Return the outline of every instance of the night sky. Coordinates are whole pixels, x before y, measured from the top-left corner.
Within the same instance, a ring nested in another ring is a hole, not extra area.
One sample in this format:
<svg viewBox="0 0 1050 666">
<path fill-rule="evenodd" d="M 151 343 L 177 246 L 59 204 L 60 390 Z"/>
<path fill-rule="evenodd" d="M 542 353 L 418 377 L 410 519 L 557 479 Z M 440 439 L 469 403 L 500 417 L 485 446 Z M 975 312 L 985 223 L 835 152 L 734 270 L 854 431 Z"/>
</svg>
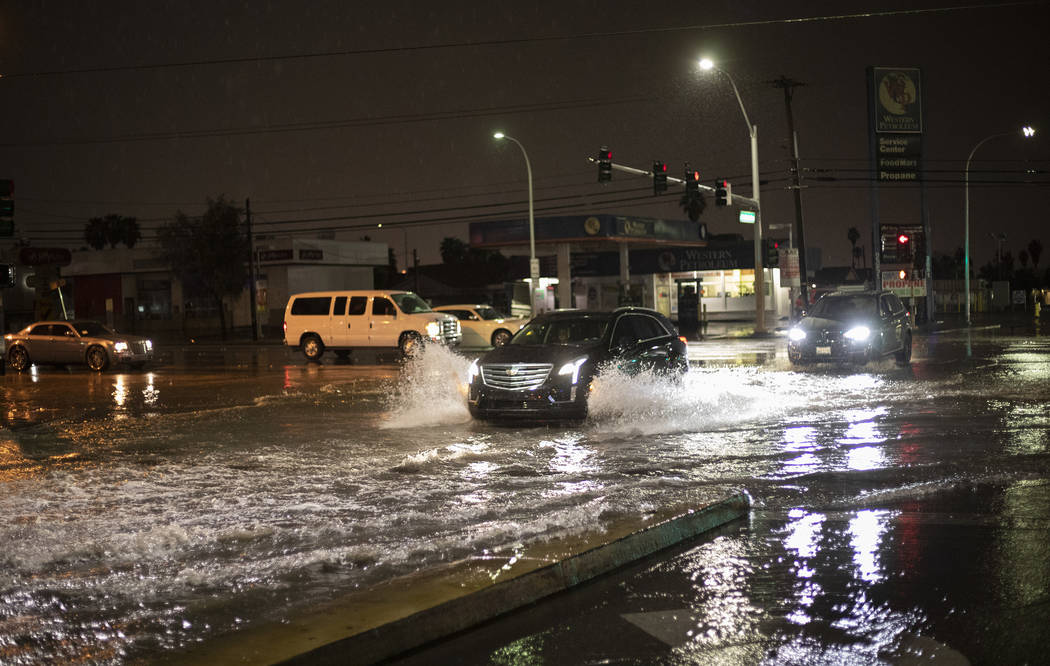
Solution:
<svg viewBox="0 0 1050 666">
<path fill-rule="evenodd" d="M 1050 103 L 1047 44 L 1050 3 L 846 2 L 407 2 L 166 0 L 89 2 L 0 1 L 0 176 L 16 180 L 16 234 L 36 245 L 81 248 L 87 219 L 111 213 L 138 217 L 147 243 L 178 209 L 197 215 L 209 197 L 250 198 L 257 233 L 314 235 L 326 230 L 347 241 L 367 236 L 391 244 L 398 256 L 417 248 L 424 263 L 439 261 L 438 244 L 446 235 L 467 239 L 468 221 L 526 217 L 525 164 L 516 146 L 490 138 L 497 128 L 522 141 L 533 164 L 537 215 L 616 213 L 682 219 L 678 187 L 655 199 L 648 180 L 616 173 L 610 185 L 599 185 L 589 157 L 608 144 L 615 162 L 646 169 L 659 158 L 677 178 L 688 160 L 708 185 L 720 176 L 733 180 L 735 193 L 751 193 L 748 131 L 728 79 L 695 67 L 704 54 L 733 76 L 758 135 L 764 222 L 778 224 L 794 221 L 784 94 L 769 82 L 783 75 L 798 81 L 793 105 L 807 187 L 803 196 L 807 245 L 822 248 L 824 265 L 849 264 L 848 227 L 857 226 L 870 259 L 870 202 L 865 68 L 870 65 L 922 67 L 925 91 L 926 165 L 934 252 L 952 253 L 963 244 L 963 166 L 973 145 L 990 135 L 1032 124 L 1043 133 L 1028 141 L 1010 135 L 983 144 L 971 165 L 971 242 L 976 266 L 991 260 L 996 248 L 988 233 L 1006 233 L 1004 248 L 1015 255 L 1036 237 L 1048 248 L 1040 265 L 1050 265 Z M 883 224 L 921 222 L 918 185 L 883 185 L 878 200 Z M 741 233 L 750 239 L 750 228 L 710 202 L 703 219 L 712 233 Z"/>
</svg>

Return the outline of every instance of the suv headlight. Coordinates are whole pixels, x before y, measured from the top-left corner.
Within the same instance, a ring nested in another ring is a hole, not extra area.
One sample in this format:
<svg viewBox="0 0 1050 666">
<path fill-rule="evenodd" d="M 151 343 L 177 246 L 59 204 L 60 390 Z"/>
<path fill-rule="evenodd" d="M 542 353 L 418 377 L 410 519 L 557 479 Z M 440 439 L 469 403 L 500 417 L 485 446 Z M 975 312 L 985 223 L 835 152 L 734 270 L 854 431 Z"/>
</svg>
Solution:
<svg viewBox="0 0 1050 666">
<path fill-rule="evenodd" d="M 128 350 L 128 346 L 127 342 L 123 341 L 116 341 L 114 344 L 114 350 L 117 352 L 125 352 Z"/>
<path fill-rule="evenodd" d="M 439 322 L 427 322 L 425 329 L 428 336 L 432 338 L 437 338 L 440 332 L 441 328 Z"/>
<path fill-rule="evenodd" d="M 844 333 L 845 337 L 855 342 L 862 342 L 868 339 L 870 335 L 870 329 L 865 326 L 856 326 L 851 328 Z"/>
<path fill-rule="evenodd" d="M 788 330 L 788 336 L 789 340 L 797 342 L 804 340 L 806 338 L 806 334 L 804 330 L 798 327 L 794 327 Z"/>
<path fill-rule="evenodd" d="M 579 370 L 583 363 L 587 361 L 587 357 L 582 357 L 565 364 L 559 369 L 558 373 L 560 376 L 571 375 L 572 377 L 572 384 L 576 385 L 579 378 Z"/>
<path fill-rule="evenodd" d="M 468 369 L 468 384 L 473 382 L 475 378 L 479 375 L 479 367 L 477 358 L 471 364 Z"/>
</svg>

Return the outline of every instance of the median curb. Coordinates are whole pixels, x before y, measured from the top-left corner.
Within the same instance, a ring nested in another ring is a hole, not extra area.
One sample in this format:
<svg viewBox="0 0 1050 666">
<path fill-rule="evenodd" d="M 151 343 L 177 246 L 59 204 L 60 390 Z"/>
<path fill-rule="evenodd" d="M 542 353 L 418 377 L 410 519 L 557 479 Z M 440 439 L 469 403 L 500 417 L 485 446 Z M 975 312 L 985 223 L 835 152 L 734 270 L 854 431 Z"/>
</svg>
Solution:
<svg viewBox="0 0 1050 666">
<path fill-rule="evenodd" d="M 331 664 L 373 664 L 436 641 L 585 582 L 748 515 L 751 503 L 745 491 L 739 491 L 699 505 L 671 507 L 643 516 L 619 521 L 600 532 L 530 545 L 512 553 L 471 558 L 399 578 L 360 592 L 353 592 L 318 609 L 283 622 L 261 626 L 213 639 L 182 655 L 172 655 L 178 663 Z"/>
</svg>

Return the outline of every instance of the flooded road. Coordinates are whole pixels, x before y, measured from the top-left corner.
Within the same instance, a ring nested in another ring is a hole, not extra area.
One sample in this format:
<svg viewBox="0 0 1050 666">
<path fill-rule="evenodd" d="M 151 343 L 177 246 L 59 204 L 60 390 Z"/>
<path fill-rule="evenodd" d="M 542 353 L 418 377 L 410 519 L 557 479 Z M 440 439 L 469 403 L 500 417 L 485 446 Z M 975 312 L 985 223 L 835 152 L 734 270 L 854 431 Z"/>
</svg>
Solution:
<svg viewBox="0 0 1050 666">
<path fill-rule="evenodd" d="M 992 331 L 919 337 L 910 369 L 883 362 L 864 368 L 814 367 L 797 370 L 788 364 L 780 343 L 707 342 L 683 386 L 652 378 L 601 377 L 587 422 L 563 427 L 507 428 L 471 421 L 460 385 L 470 359 L 437 348 L 407 365 L 311 365 L 277 350 L 173 357 L 147 372 L 102 374 L 51 368 L 0 377 L 0 539 L 0 663 L 147 661 L 249 624 L 283 617 L 354 588 L 479 552 L 570 534 L 680 500 L 691 493 L 745 488 L 756 508 L 750 525 L 680 554 L 670 570 L 693 569 L 688 604 L 677 584 L 649 598 L 632 626 L 652 638 L 652 613 L 690 608 L 688 623 L 656 622 L 676 629 L 634 656 L 628 648 L 600 657 L 684 663 L 754 663 L 756 654 L 727 647 L 756 644 L 761 655 L 823 655 L 828 663 L 878 661 L 920 638 L 947 649 L 970 625 L 948 609 L 972 606 L 975 585 L 1050 622 L 1050 339 L 1006 336 Z M 561 632 L 549 627 L 493 639 L 481 662 L 526 648 L 553 663 L 574 622 Z M 958 567 L 919 514 L 958 524 L 986 547 L 958 552 Z M 933 593 L 905 574 L 943 566 Z M 1008 642 L 1002 622 L 985 643 Z M 1037 656 L 1022 641 L 1013 656 Z M 569 661 L 596 659 L 587 651 Z"/>
</svg>

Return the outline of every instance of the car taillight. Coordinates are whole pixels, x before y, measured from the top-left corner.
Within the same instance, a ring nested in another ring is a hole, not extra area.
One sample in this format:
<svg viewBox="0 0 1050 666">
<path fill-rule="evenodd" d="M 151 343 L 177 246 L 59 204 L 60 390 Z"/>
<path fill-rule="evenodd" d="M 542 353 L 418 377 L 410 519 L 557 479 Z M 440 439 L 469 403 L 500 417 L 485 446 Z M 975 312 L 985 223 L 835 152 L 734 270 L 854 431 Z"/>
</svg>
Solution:
<svg viewBox="0 0 1050 666">
<path fill-rule="evenodd" d="M 684 343 L 687 344 L 688 344 L 687 338 L 684 336 L 679 336 L 679 340 Z"/>
<path fill-rule="evenodd" d="M 286 336 L 287 332 L 287 322 L 283 320 L 282 324 L 283 330 L 283 332 Z"/>
</svg>

